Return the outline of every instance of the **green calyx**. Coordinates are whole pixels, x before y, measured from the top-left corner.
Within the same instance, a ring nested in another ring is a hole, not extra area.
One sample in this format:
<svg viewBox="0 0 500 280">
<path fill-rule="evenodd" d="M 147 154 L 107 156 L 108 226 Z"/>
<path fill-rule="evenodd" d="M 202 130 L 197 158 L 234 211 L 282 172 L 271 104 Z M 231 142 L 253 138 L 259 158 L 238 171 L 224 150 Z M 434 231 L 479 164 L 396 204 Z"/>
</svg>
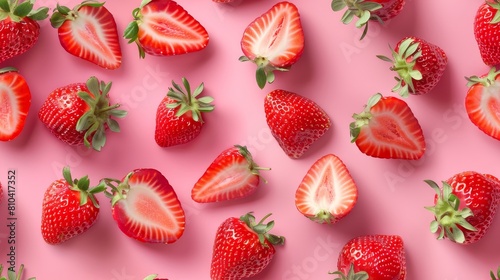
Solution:
<svg viewBox="0 0 500 280">
<path fill-rule="evenodd" d="M 500 1 L 498 0 L 493 0 L 489 1 L 486 1 L 486 2 L 491 8 L 495 10 L 495 14 L 491 21 L 490 20 L 490 24 L 495 24 L 500 22 L 500 11 L 499 13 L 500 7 Z"/>
<path fill-rule="evenodd" d="M 253 60 L 252 60 L 246 56 L 242 56 L 238 58 L 240 62 L 246 62 L 251 61 L 257 65 L 256 76 L 256 80 L 258 85 L 260 89 L 263 89 L 267 83 L 271 84 L 275 81 L 275 76 L 274 71 L 289 71 L 289 68 L 276 67 L 271 64 L 267 58 L 263 57 L 257 57 Z"/>
<path fill-rule="evenodd" d="M 271 170 L 271 168 L 261 167 L 256 164 L 251 154 L 247 148 L 246 146 L 235 145 L 235 147 L 239 149 L 239 153 L 245 158 L 249 165 L 249 169 L 251 173 L 258 176 L 266 183 L 268 182 L 261 176 L 260 171 L 261 170 Z"/>
<path fill-rule="evenodd" d="M 110 106 L 108 94 L 112 84 L 101 82 L 95 77 L 90 77 L 86 83 L 87 88 L 89 92 L 84 91 L 78 92 L 78 96 L 88 104 L 89 109 L 85 114 L 81 116 L 76 125 L 76 130 L 80 132 L 85 132 L 84 139 L 84 144 L 88 147 L 92 146 L 93 150 L 100 151 L 106 142 L 106 137 L 105 132 L 107 127 L 114 132 L 119 132 L 120 128 L 118 122 L 111 117 L 122 118 L 126 116 L 127 112 L 123 110 L 118 110 L 119 104 L 111 105 Z"/>
<path fill-rule="evenodd" d="M 18 72 L 18 69 L 14 67 L 5 67 L 0 69 L 0 74 L 3 74 L 11 72 Z"/>
<path fill-rule="evenodd" d="M 347 9 L 344 13 L 341 20 L 344 24 L 349 24 L 355 16 L 357 20 L 355 24 L 357 28 L 364 27 L 363 32 L 360 38 L 361 41 L 366 35 L 368 30 L 368 22 L 371 20 L 376 20 L 383 24 L 382 19 L 377 15 L 373 14 L 373 12 L 382 8 L 382 6 L 380 3 L 367 1 L 363 0 L 333 0 L 331 3 L 331 7 L 333 11 L 337 12 L 342 10 L 347 7 Z"/>
<path fill-rule="evenodd" d="M 158 276 L 157 274 L 154 274 L 146 276 L 143 280 L 153 280 L 157 278 Z"/>
<path fill-rule="evenodd" d="M 464 230 L 471 231 L 476 231 L 476 228 L 469 223 L 466 219 L 469 217 L 473 216 L 472 211 L 468 208 L 459 209 L 460 201 L 456 195 L 452 193 L 452 187 L 447 183 L 443 181 L 443 185 L 442 189 L 434 182 L 430 180 L 425 180 L 425 182 L 435 190 L 438 198 L 434 206 L 426 207 L 424 208 L 430 211 L 435 215 L 435 220 L 431 221 L 430 228 L 432 233 L 440 232 L 437 239 L 442 239 L 445 237 L 457 243 L 464 243 L 465 241 Z"/>
<path fill-rule="evenodd" d="M 7 276 L 2 276 L 3 270 L 3 266 L 4 265 L 0 264 L 0 280 L 20 280 L 25 278 L 22 278 L 22 274 L 24 270 L 24 265 L 22 264 L 20 265 L 19 270 L 17 273 L 15 271 L 8 269 L 7 270 Z M 36 280 L 36 278 L 34 277 L 32 277 L 27 280 Z"/>
<path fill-rule="evenodd" d="M 323 224 L 325 223 L 330 224 L 335 217 L 328 211 L 323 209 L 321 210 L 313 216 L 311 217 L 309 217 L 309 219 L 315 222 Z"/>
<path fill-rule="evenodd" d="M 125 29 L 123 35 L 124 38 L 128 40 L 128 44 L 135 43 L 136 43 L 137 47 L 138 47 L 139 53 L 140 58 L 145 58 L 145 51 L 138 39 L 139 26 L 142 22 L 142 16 L 141 12 L 142 8 L 148 4 L 153 0 L 142 0 L 140 6 L 132 11 L 133 21 L 130 22 Z"/>
<path fill-rule="evenodd" d="M 353 114 L 352 118 L 353 117 L 355 121 L 350 123 L 350 129 L 351 143 L 355 142 L 356 141 L 358 137 L 362 127 L 368 124 L 372 118 L 371 109 L 374 106 L 382 99 L 382 94 L 378 93 L 369 98 L 369 99 L 364 109 L 361 113 L 357 114 Z"/>
<path fill-rule="evenodd" d="M 355 265 L 351 264 L 347 275 L 346 275 L 342 272 L 341 271 L 329 272 L 329 274 L 337 275 L 337 277 L 333 279 L 335 280 L 368 280 L 369 278 L 368 274 L 364 271 L 354 272 L 354 266 Z"/>
<path fill-rule="evenodd" d="M 0 21 L 8 18 L 15 22 L 20 22 L 23 18 L 27 17 L 33 20 L 38 21 L 43 20 L 48 17 L 48 7 L 41 7 L 33 11 L 35 0 L 27 0 L 19 2 L 19 0 L 0 0 Z"/>
<path fill-rule="evenodd" d="M 271 214 L 267 214 L 264 218 L 257 223 L 255 222 L 255 218 L 252 212 L 250 212 L 240 217 L 240 220 L 246 224 L 251 230 L 255 232 L 258 236 L 259 241 L 263 247 L 267 248 L 269 247 L 266 240 L 273 245 L 283 245 L 285 241 L 285 237 L 271 234 L 269 232 L 274 226 L 274 220 L 267 223 L 263 223 Z"/>
<path fill-rule="evenodd" d="M 70 170 L 67 166 L 63 168 L 63 177 L 66 181 L 68 183 L 69 187 L 72 191 L 80 192 L 80 206 L 86 205 L 89 199 L 90 199 L 93 205 L 97 208 L 99 208 L 99 205 L 95 197 L 95 194 L 102 192 L 106 189 L 103 186 L 99 185 L 93 188 L 90 188 L 90 182 L 88 176 L 85 176 L 79 179 L 73 179 Z"/>
<path fill-rule="evenodd" d="M 192 93 L 190 85 L 186 78 L 182 78 L 183 88 L 172 80 L 172 87 L 170 87 L 167 96 L 175 101 L 166 105 L 170 109 L 178 108 L 175 116 L 180 117 L 190 111 L 192 118 L 194 121 L 203 123 L 202 113 L 214 111 L 214 106 L 210 103 L 212 103 L 214 99 L 208 96 L 200 97 L 198 96 L 204 91 L 204 85 L 202 82 Z"/>
<path fill-rule="evenodd" d="M 392 90 L 394 93 L 399 91 L 399 95 L 403 97 L 408 97 L 409 93 L 414 93 L 415 91 L 413 80 L 422 80 L 422 73 L 418 70 L 414 69 L 418 58 L 421 57 L 422 53 L 420 49 L 420 43 L 416 42 L 413 38 L 407 38 L 400 43 L 397 53 L 389 46 L 391 50 L 393 59 L 381 55 L 377 55 L 378 58 L 382 60 L 393 64 L 390 69 L 397 72 L 398 77 L 395 77 L 397 84 Z"/>
<path fill-rule="evenodd" d="M 479 84 L 485 87 L 488 87 L 494 84 L 497 76 L 498 75 L 500 74 L 500 71 L 497 71 L 495 67 L 492 67 L 488 73 L 488 74 L 482 77 L 474 76 L 464 78 L 467 80 L 467 86 L 470 87 L 474 85 Z"/>
<path fill-rule="evenodd" d="M 129 182 L 130 178 L 135 172 L 129 172 L 122 182 L 116 179 L 108 178 L 102 179 L 99 185 L 105 188 L 104 194 L 111 200 L 111 206 L 114 206 L 119 200 L 126 199 L 127 195 L 130 190 L 130 186 Z M 111 191 L 107 190 L 110 189 Z"/>
<path fill-rule="evenodd" d="M 490 276 L 492 280 L 499 280 L 500 278 L 500 266 L 497 268 L 496 275 L 495 274 L 493 271 L 490 271 Z"/>
<path fill-rule="evenodd" d="M 68 8 L 68 7 L 57 4 L 56 8 L 53 11 L 53 13 L 50 19 L 51 24 L 53 28 L 58 28 L 67 20 L 76 20 L 78 17 L 78 11 L 81 7 L 88 6 L 97 8 L 103 6 L 105 2 L 97 2 L 93 0 L 87 0 L 77 5 L 72 9 Z"/>
</svg>

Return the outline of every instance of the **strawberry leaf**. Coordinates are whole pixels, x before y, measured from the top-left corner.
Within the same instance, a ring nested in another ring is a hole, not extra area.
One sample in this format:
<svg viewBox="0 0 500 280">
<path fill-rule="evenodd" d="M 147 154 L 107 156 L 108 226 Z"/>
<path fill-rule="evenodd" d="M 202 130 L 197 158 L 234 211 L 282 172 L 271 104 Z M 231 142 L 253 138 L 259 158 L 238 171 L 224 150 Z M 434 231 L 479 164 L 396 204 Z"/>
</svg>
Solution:
<svg viewBox="0 0 500 280">
<path fill-rule="evenodd" d="M 257 83 L 260 89 L 263 89 L 265 86 L 267 81 L 267 77 L 265 69 L 262 67 L 258 67 L 256 71 L 256 77 Z"/>
<path fill-rule="evenodd" d="M 15 8 L 13 13 L 17 16 L 22 18 L 27 16 L 31 11 L 33 7 L 33 3 L 31 1 L 27 1 L 20 4 L 16 7 Z"/>
<path fill-rule="evenodd" d="M 10 11 L 10 7 L 9 2 L 8 0 L 0 0 L 0 9 L 7 13 L 11 12 Z"/>
<path fill-rule="evenodd" d="M 331 7 L 333 11 L 337 12 L 343 10 L 346 6 L 346 4 L 344 0 L 333 0 L 331 3 Z"/>
<path fill-rule="evenodd" d="M 46 19 L 48 16 L 49 7 L 42 7 L 41 8 L 34 10 L 31 11 L 28 15 L 28 17 L 36 21 L 40 21 Z"/>
</svg>

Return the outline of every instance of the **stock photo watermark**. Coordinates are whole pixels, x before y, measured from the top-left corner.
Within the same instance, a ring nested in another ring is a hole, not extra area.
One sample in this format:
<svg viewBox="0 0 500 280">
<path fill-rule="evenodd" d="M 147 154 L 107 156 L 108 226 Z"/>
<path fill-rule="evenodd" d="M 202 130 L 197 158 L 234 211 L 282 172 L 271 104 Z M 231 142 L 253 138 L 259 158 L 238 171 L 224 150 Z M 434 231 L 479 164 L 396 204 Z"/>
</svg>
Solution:
<svg viewBox="0 0 500 280">
<path fill-rule="evenodd" d="M 16 260 L 17 262 L 16 249 L 17 244 L 16 241 L 17 224 L 16 203 L 16 195 L 18 178 L 18 174 L 17 169 L 9 169 L 7 172 L 7 187 L 6 191 L 7 209 L 7 215 L 5 223 L 6 229 L 7 251 L 6 258 L 6 262 L 8 265 L 8 270 L 14 272 L 16 271 Z"/>
<path fill-rule="evenodd" d="M 271 132 L 268 128 L 262 128 L 255 134 L 254 134 L 247 136 L 247 138 L 240 142 L 240 145 L 245 146 L 246 146 L 250 153 L 254 156 L 255 156 L 260 152 L 265 150 L 268 144 L 275 140 L 275 139 Z"/>
</svg>

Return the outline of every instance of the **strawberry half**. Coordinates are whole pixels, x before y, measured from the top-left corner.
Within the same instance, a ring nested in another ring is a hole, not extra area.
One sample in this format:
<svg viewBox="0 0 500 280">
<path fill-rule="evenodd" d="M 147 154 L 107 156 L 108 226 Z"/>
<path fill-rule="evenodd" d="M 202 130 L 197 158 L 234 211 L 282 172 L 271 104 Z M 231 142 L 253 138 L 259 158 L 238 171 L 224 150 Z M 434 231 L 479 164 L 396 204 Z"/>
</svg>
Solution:
<svg viewBox="0 0 500 280">
<path fill-rule="evenodd" d="M 274 225 L 274 221 L 263 223 L 271 214 L 266 215 L 262 220 L 256 223 L 255 218 L 251 212 L 238 218 L 232 217 L 225 220 L 218 228 L 215 237 L 210 271 L 210 275 L 212 280 L 240 279 L 253 277 L 262 272 L 271 262 L 276 252 L 274 245 L 283 245 L 285 241 L 284 236 L 277 236 L 269 233 Z"/>
<path fill-rule="evenodd" d="M 352 239 L 347 242 L 341 250 L 339 256 L 337 265 L 338 271 L 329 274 L 338 274 L 337 280 L 353 279 L 366 280 L 405 280 L 407 275 L 406 260 L 403 241 L 401 237 L 397 235 L 364 235 Z"/>
<path fill-rule="evenodd" d="M 201 83 L 191 94 L 191 88 L 189 82 L 183 77 L 182 82 L 184 89 L 172 80 L 173 87 L 170 87 L 167 94 L 160 103 L 157 109 L 155 133 L 154 137 L 157 144 L 161 147 L 170 147 L 187 143 L 195 139 L 201 132 L 204 125 L 203 113 L 214 111 L 214 107 L 211 103 L 214 99 L 208 96 L 200 97 L 205 85 Z"/>
<path fill-rule="evenodd" d="M 113 15 L 104 7 L 104 3 L 100 3 L 91 0 L 85 1 L 77 5 L 72 9 L 58 4 L 50 19 L 51 25 L 58 30 L 58 34 L 59 40 L 63 48 L 69 53 L 75 56 L 91 62 L 105 69 L 116 69 L 120 67 L 122 60 L 122 56 L 116 24 Z"/>
<path fill-rule="evenodd" d="M 271 83 L 275 80 L 274 70 L 284 71 L 288 71 L 294 63 L 296 63 L 303 53 L 304 45 L 304 35 L 301 23 L 299 12 L 295 5 L 287 1 L 283 1 L 276 4 L 269 10 L 256 19 L 248 25 L 243 34 L 241 41 L 241 47 L 244 55 L 238 59 L 243 62 L 250 61 L 257 65 L 256 76 L 257 84 L 261 89 L 265 87 L 266 83 Z"/>
<path fill-rule="evenodd" d="M 500 1 L 496 0 L 487 0 L 482 2 L 477 11 L 475 16 L 473 25 L 474 29 L 474 34 L 480 53 L 480 55 L 484 63 L 489 66 L 497 66 L 500 62 L 500 11 L 499 13 L 500 5 Z"/>
<path fill-rule="evenodd" d="M 486 134 L 500 141 L 500 90 L 498 86 L 500 79 L 500 71 L 497 71 L 495 67 L 492 67 L 489 72 L 481 77 L 475 76 L 467 78 L 469 89 L 465 99 L 465 107 L 469 118 L 473 124 Z"/>
<path fill-rule="evenodd" d="M 424 207 L 434 214 L 435 218 L 430 225 L 431 232 L 438 233 L 438 239 L 442 239 L 446 238 L 454 242 L 464 244 L 469 244 L 477 242 L 487 233 L 495 215 L 500 201 L 500 180 L 493 176 L 488 174 L 482 174 L 472 171 L 466 171 L 454 175 L 443 183 L 441 189 L 434 181 L 428 180 L 424 181 L 433 188 L 436 193 L 434 200 L 435 206 Z"/>
<path fill-rule="evenodd" d="M 23 76 L 19 74 L 15 68 L 4 68 L 0 70 L 0 141 L 9 141 L 15 139 L 20 134 L 24 127 L 29 110 L 31 106 L 31 94 L 29 86 Z"/>
<path fill-rule="evenodd" d="M 383 158 L 404 159 L 410 159 L 414 160 L 422 157 L 426 148 L 423 132 L 416 118 L 407 103 L 402 100 L 392 96 L 384 97 L 378 93 L 370 98 L 362 113 L 352 115 L 355 121 L 350 124 L 350 128 L 351 142 L 355 143 L 361 152 L 373 157 Z"/>
<path fill-rule="evenodd" d="M 446 68 L 448 59 L 446 54 L 441 48 L 422 39 L 413 36 L 404 38 L 398 42 L 394 51 L 391 47 L 392 59 L 381 55 L 377 55 L 378 58 L 393 64 L 390 68 L 391 71 L 394 71 L 399 75 L 395 78 L 398 83 L 391 91 L 398 92 L 402 97 L 406 97 L 410 94 L 417 95 L 425 94 L 431 91 L 437 85 L 444 73 Z"/>
<path fill-rule="evenodd" d="M 0 0 L 0 63 L 8 59 L 21 55 L 29 50 L 37 43 L 40 33 L 40 26 L 38 22 L 48 17 L 48 7 L 41 7 L 35 10 L 33 10 L 35 0 L 14 0 Z"/>
<path fill-rule="evenodd" d="M 69 168 L 65 167 L 63 170 L 63 179 L 56 180 L 46 189 L 43 200 L 41 228 L 43 239 L 50 244 L 59 244 L 77 236 L 89 230 L 96 222 L 99 212 L 99 202 L 94 195 L 105 190 L 104 186 L 97 186 L 93 188 L 89 188 L 90 182 L 88 176 L 73 180 Z"/>
<path fill-rule="evenodd" d="M 184 54 L 202 50 L 208 45 L 209 37 L 205 28 L 181 6 L 175 2 L 170 0 L 143 0 L 139 8 L 134 9 L 133 14 L 134 20 L 129 24 L 124 32 L 124 38 L 128 39 L 129 44 L 135 42 L 138 46 L 140 57 L 144 58 L 146 53 L 151 55 L 160 56 L 166 56 Z"/>
<path fill-rule="evenodd" d="M 358 193 L 356 185 L 344 163 L 336 156 L 332 154 L 328 154 L 317 160 L 310 168 L 296 191 L 295 198 L 295 204 L 300 213 L 312 220 L 318 223 L 328 223 L 333 224 L 343 218 L 350 213 L 357 201 Z"/>
<path fill-rule="evenodd" d="M 250 152 L 243 146 L 236 145 L 225 150 L 217 156 L 194 186 L 190 195 L 194 201 L 202 203 L 215 202 L 230 200 L 246 197 L 252 194 L 257 190 L 260 180 L 260 170 L 269 170 L 269 168 L 263 168 L 258 166 L 254 161 Z"/>
<path fill-rule="evenodd" d="M 118 110 L 119 104 L 111 105 L 108 96 L 112 84 L 101 82 L 95 77 L 91 77 L 84 83 L 76 83 L 57 88 L 49 94 L 39 111 L 38 116 L 41 121 L 49 130 L 54 135 L 62 141 L 70 145 L 84 145 L 92 148 L 99 152 L 106 143 L 106 130 L 109 129 L 114 132 L 119 132 L 120 128 L 118 122 L 112 117 L 121 118 L 126 116 L 127 112 L 123 110 Z"/>
<path fill-rule="evenodd" d="M 163 243 L 167 244 L 175 242 L 182 236 L 185 226 L 185 215 L 182 207 L 173 188 L 168 181 L 158 170 L 152 169 L 136 169 L 131 172 L 121 180 L 107 178 L 102 180 L 101 183 L 106 185 L 112 190 L 106 192 L 107 196 L 111 199 L 112 211 L 112 215 L 121 231 L 126 235 L 141 242 L 154 243 Z"/>
<path fill-rule="evenodd" d="M 330 118 L 322 108 L 312 100 L 291 92 L 282 90 L 272 90 L 266 97 L 264 106 L 267 124 L 269 125 L 272 134 L 278 142 L 280 146 L 290 158 L 300 158 L 310 147 L 315 142 L 325 134 L 329 129 L 331 125 Z"/>
<path fill-rule="evenodd" d="M 405 4 L 405 0 L 332 0 L 331 7 L 334 12 L 337 12 L 347 8 L 341 19 L 344 24 L 349 24 L 355 17 L 357 18 L 356 25 L 357 28 L 364 27 L 360 41 L 364 38 L 368 30 L 368 25 L 370 21 L 377 21 L 382 23 L 395 17 L 401 12 Z"/>
</svg>

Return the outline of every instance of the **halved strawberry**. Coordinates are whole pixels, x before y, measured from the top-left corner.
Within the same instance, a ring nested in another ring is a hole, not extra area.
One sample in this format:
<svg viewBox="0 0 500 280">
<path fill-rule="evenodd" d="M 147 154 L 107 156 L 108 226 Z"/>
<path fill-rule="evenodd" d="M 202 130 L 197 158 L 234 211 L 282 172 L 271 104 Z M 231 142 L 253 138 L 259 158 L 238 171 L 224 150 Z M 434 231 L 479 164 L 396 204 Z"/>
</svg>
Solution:
<svg viewBox="0 0 500 280">
<path fill-rule="evenodd" d="M 245 30 L 241 41 L 241 45 L 244 55 L 239 58 L 240 61 L 251 61 L 257 65 L 256 76 L 258 86 L 262 89 L 266 83 L 271 83 L 275 80 L 274 70 L 284 71 L 288 71 L 294 63 L 296 63 L 303 53 L 304 45 L 304 36 L 298 9 L 295 5 L 287 1 L 283 1 L 276 4 L 269 10 L 249 24 Z"/>
<path fill-rule="evenodd" d="M 269 170 L 269 168 L 263 168 L 258 166 L 253 160 L 251 153 L 243 146 L 236 145 L 223 151 L 211 164 L 192 189 L 192 199 L 197 202 L 203 203 L 223 201 L 246 197 L 250 195 L 256 191 L 260 181 L 259 170 Z"/>
<path fill-rule="evenodd" d="M 15 139 L 20 134 L 24 127 L 31 104 L 31 95 L 29 87 L 23 76 L 18 73 L 16 69 L 11 67 L 0 69 L 0 141 L 9 141 Z"/>
<path fill-rule="evenodd" d="M 120 67 L 122 60 L 122 56 L 116 24 L 113 15 L 104 7 L 104 3 L 96 2 L 92 0 L 87 0 L 75 6 L 73 9 L 58 4 L 50 19 L 51 25 L 58 30 L 58 37 L 63 48 L 69 53 L 107 69 L 116 69 Z"/>
<path fill-rule="evenodd" d="M 315 162 L 308 171 L 298 188 L 295 195 L 295 204 L 300 213 L 312 220 L 319 223 L 335 223 L 350 213 L 357 201 L 358 193 L 356 185 L 344 163 L 335 155 L 331 154 L 327 154 Z"/>
<path fill-rule="evenodd" d="M 119 180 L 106 178 L 101 181 L 102 184 L 106 184 L 112 190 L 105 193 L 111 198 L 112 208 L 112 215 L 121 231 L 128 236 L 142 242 L 155 243 L 172 243 L 178 240 L 182 236 L 185 226 L 185 215 L 182 207 L 173 188 L 165 177 L 158 170 L 152 169 L 136 169 L 125 176 L 123 180 Z"/>
<path fill-rule="evenodd" d="M 423 132 L 416 118 L 407 103 L 400 99 L 392 96 L 384 97 L 379 93 L 370 98 L 362 113 L 352 115 L 355 120 L 350 125 L 351 142 L 355 142 L 360 151 L 370 156 L 381 158 L 414 159 L 418 159 L 422 157 L 425 151 L 425 144 Z"/>
<path fill-rule="evenodd" d="M 128 43 L 136 43 L 139 49 L 140 58 L 144 58 L 146 53 L 151 55 L 162 56 L 178 55 L 202 50 L 208 45 L 209 37 L 205 28 L 181 6 L 175 2 L 170 0 L 143 0 L 139 8 L 134 9 L 133 14 L 134 20 L 129 24 L 124 32 L 124 38 L 129 39 Z"/>
<path fill-rule="evenodd" d="M 466 111 L 472 123 L 478 127 L 482 131 L 488 135 L 500 141 L 500 89 L 498 86 L 500 79 L 500 71 L 497 71 L 495 67 L 492 67 L 488 73 L 480 77 L 474 76 L 467 78 L 468 82 L 467 85 L 470 87 L 465 98 L 465 103 Z"/>
</svg>

